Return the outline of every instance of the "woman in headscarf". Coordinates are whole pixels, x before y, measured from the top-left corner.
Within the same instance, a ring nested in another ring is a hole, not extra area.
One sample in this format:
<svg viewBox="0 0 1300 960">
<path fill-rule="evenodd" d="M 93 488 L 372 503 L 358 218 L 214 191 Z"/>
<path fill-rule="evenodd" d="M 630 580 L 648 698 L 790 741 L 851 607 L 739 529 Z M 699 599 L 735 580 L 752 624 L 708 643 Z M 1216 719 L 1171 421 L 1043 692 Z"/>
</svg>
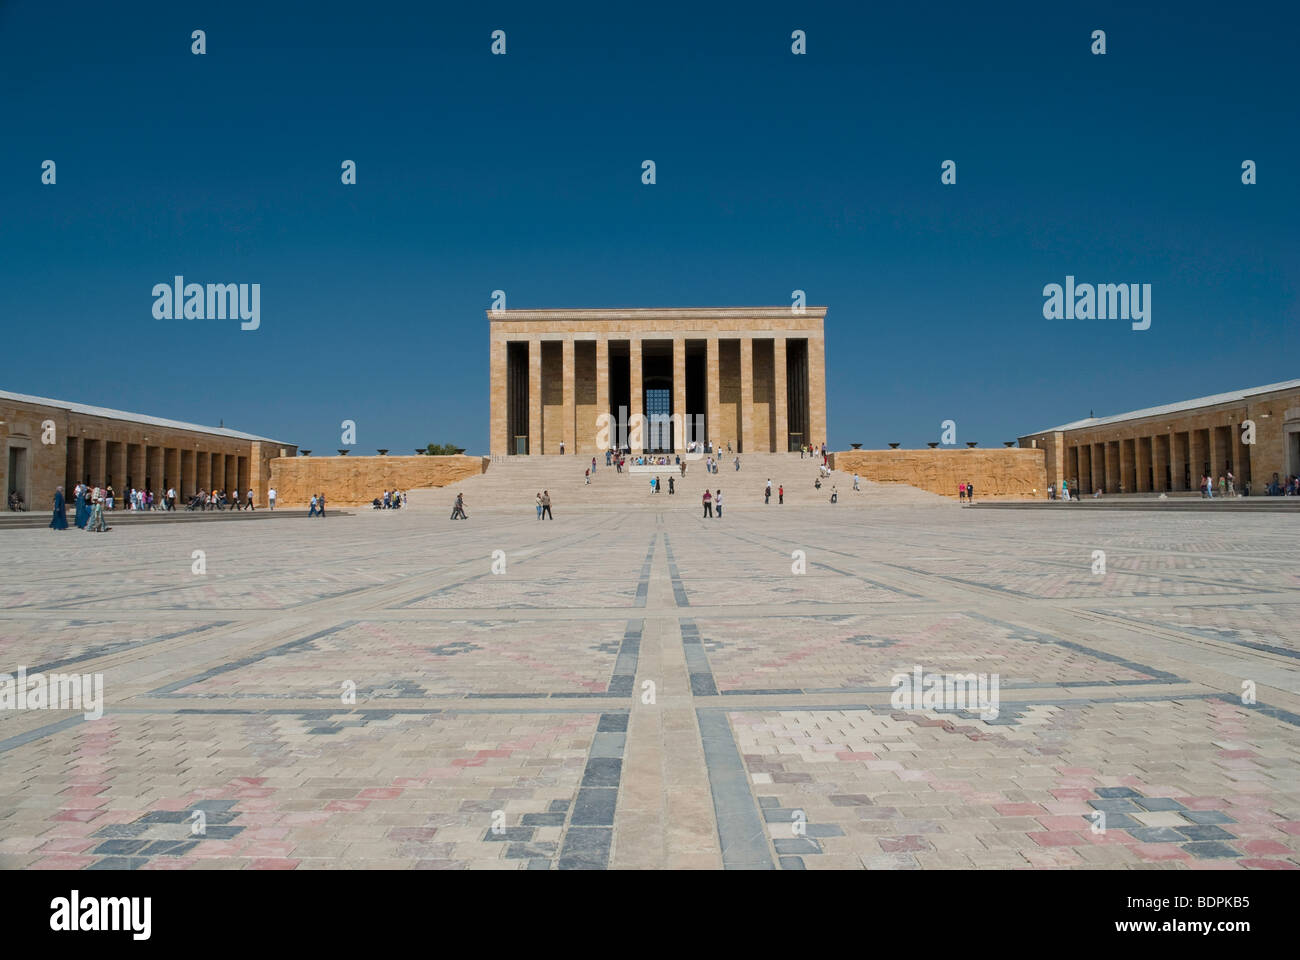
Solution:
<svg viewBox="0 0 1300 960">
<path fill-rule="evenodd" d="M 53 516 L 50 524 L 50 528 L 56 530 L 64 530 L 68 528 L 66 517 L 66 503 L 62 486 L 58 486 L 54 495 Z"/>
<path fill-rule="evenodd" d="M 102 532 L 109 529 L 104 520 L 102 499 L 95 496 L 91 510 L 90 518 L 86 529 L 90 532 Z"/>
<path fill-rule="evenodd" d="M 90 509 L 86 498 L 90 490 L 83 485 L 78 485 L 75 502 L 76 508 L 74 522 L 77 527 L 84 530 L 89 519 Z"/>
</svg>

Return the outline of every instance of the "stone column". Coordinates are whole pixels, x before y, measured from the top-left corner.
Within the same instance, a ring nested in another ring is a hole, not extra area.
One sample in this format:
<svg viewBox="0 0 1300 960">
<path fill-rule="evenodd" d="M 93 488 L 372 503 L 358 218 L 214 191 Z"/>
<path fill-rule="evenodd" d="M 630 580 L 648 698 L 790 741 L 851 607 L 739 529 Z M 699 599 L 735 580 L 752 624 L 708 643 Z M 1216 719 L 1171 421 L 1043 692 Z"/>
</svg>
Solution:
<svg viewBox="0 0 1300 960">
<path fill-rule="evenodd" d="M 1119 453 L 1119 470 L 1118 485 L 1120 492 L 1131 493 L 1135 490 L 1129 486 L 1129 477 L 1135 473 L 1134 464 L 1135 454 L 1130 454 L 1129 440 L 1122 439 L 1118 441 Z"/>
<path fill-rule="evenodd" d="M 754 423 L 753 337 L 742 337 L 739 342 L 740 350 L 740 413 L 738 426 L 737 451 L 746 453 L 757 452 L 754 445 Z"/>
<path fill-rule="evenodd" d="M 528 382 L 528 430 L 529 434 L 528 451 L 530 455 L 544 454 L 543 420 L 542 365 L 542 341 L 534 336 L 528 343 L 528 363 L 529 367 Z"/>
<path fill-rule="evenodd" d="M 103 487 L 105 483 L 106 465 L 106 440 L 98 439 L 91 444 L 88 459 L 87 468 L 91 477 L 91 487 L 98 486 Z"/>
<path fill-rule="evenodd" d="M 490 398 L 489 421 L 490 436 L 489 451 L 492 457 L 505 456 L 509 449 L 507 406 L 508 373 L 507 368 L 507 350 L 505 341 L 493 338 L 490 343 Z"/>
<path fill-rule="evenodd" d="M 116 502 L 115 506 L 119 508 L 122 501 L 122 495 L 126 489 L 126 479 L 128 471 L 127 458 L 127 443 L 124 441 L 117 444 L 115 450 L 116 454 L 111 467 Z"/>
<path fill-rule="evenodd" d="M 629 442 L 633 455 L 642 452 L 646 440 L 647 426 L 644 420 L 644 404 L 642 370 L 643 359 L 642 342 L 639 336 L 634 334 L 630 341 L 630 376 L 629 414 L 632 424 L 640 423 L 640 429 L 635 432 L 639 437 L 639 441 L 634 437 L 634 431 L 629 428 Z"/>
<path fill-rule="evenodd" d="M 1091 468 L 1089 480 L 1089 487 L 1086 492 L 1090 495 L 1099 489 L 1104 487 L 1106 446 L 1102 443 L 1092 443 L 1091 448 Z"/>
<path fill-rule="evenodd" d="M 720 438 L 720 360 L 718 335 L 711 335 L 707 340 L 706 377 L 707 407 L 706 414 L 706 428 L 708 439 L 716 446 Z"/>
<path fill-rule="evenodd" d="M 824 335 L 819 331 L 817 336 L 813 336 L 811 330 L 808 338 L 809 430 L 812 436 L 810 442 L 820 448 L 821 444 L 826 443 L 830 449 L 827 434 L 827 411 L 824 342 Z"/>
<path fill-rule="evenodd" d="M 610 411 L 609 358 L 608 340 L 602 336 L 596 340 L 596 412 L 598 429 L 601 422 L 609 423 L 609 438 L 605 449 L 617 446 L 617 433 L 613 422 L 608 419 Z M 603 422 L 602 416 L 606 418 Z"/>
<path fill-rule="evenodd" d="M 788 452 L 789 445 L 788 428 L 787 365 L 786 342 L 784 337 L 778 336 L 773 340 L 774 374 L 773 380 L 774 386 L 774 412 L 775 434 L 772 441 L 773 452 Z"/>
<path fill-rule="evenodd" d="M 1151 437 L 1151 461 L 1153 477 L 1152 492 L 1166 492 L 1168 488 L 1166 480 L 1166 470 L 1169 464 L 1169 451 L 1167 446 L 1169 434 Z"/>
<path fill-rule="evenodd" d="M 1118 441 L 1108 441 L 1107 445 L 1106 458 L 1106 493 L 1117 493 L 1120 487 L 1121 449 L 1122 444 Z"/>
<path fill-rule="evenodd" d="M 65 440 L 67 463 L 65 482 L 65 499 L 70 502 L 73 500 L 73 488 L 82 481 L 83 446 L 81 436 L 73 437 L 67 436 Z M 70 476 L 72 486 L 67 486 L 67 480 Z"/>
<path fill-rule="evenodd" d="M 686 451 L 686 438 L 690 430 L 689 413 L 686 409 L 685 336 L 674 336 L 673 341 L 673 366 L 672 411 L 675 420 L 680 426 L 675 432 L 673 439 L 673 449 L 679 453 Z"/>
<path fill-rule="evenodd" d="M 1193 483 L 1198 484 L 1205 470 L 1205 462 L 1208 457 L 1208 452 L 1200 430 L 1193 429 L 1188 431 L 1188 452 L 1189 470 Z"/>
<path fill-rule="evenodd" d="M 573 337 L 569 334 L 562 342 L 562 433 L 567 454 L 577 454 L 575 405 L 576 399 L 575 362 L 574 354 L 575 347 Z"/>
<path fill-rule="evenodd" d="M 1153 466 L 1153 437 L 1137 437 L 1135 443 L 1136 492 L 1151 492 L 1154 477 L 1148 475 L 1154 473 Z"/>
<path fill-rule="evenodd" d="M 1211 462 L 1211 478 L 1215 484 L 1214 488 L 1216 496 L 1218 495 L 1217 479 L 1219 475 L 1225 473 L 1228 451 L 1225 447 L 1223 433 L 1220 427 L 1210 426 L 1209 431 Z"/>
</svg>

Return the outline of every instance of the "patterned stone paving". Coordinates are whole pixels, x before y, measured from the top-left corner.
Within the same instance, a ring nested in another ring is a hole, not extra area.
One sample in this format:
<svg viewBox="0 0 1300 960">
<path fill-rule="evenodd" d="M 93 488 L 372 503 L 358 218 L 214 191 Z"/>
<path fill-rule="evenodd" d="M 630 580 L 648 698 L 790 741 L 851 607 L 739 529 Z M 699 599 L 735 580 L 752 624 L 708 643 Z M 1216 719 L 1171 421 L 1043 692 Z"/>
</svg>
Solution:
<svg viewBox="0 0 1300 960">
<path fill-rule="evenodd" d="M 0 534 L 0 669 L 104 675 L 105 716 L 90 721 L 74 710 L 0 709 L 0 867 L 115 869 L 1061 868 L 1296 869 L 1300 856 L 1300 582 L 1294 571 L 1295 531 L 1270 516 L 965 511 L 953 504 L 892 506 L 867 497 L 865 506 L 730 510 L 724 520 L 702 521 L 692 501 L 612 513 L 565 513 L 553 523 L 478 506 L 469 522 L 449 523 L 439 507 L 269 523 L 124 526 L 101 538 L 18 529 Z M 895 708 L 890 678 L 917 666 L 930 673 L 996 673 L 1002 698 L 995 718 L 967 709 Z M 1093 551 L 1106 551 L 1106 573 L 1093 573 Z"/>
</svg>

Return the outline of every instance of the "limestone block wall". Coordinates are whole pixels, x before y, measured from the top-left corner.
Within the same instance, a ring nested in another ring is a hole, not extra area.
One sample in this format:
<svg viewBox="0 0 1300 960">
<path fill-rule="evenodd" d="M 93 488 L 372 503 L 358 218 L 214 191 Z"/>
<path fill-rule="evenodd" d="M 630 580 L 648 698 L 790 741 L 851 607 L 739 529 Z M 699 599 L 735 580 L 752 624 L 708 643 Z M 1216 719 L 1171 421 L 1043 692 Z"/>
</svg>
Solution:
<svg viewBox="0 0 1300 960">
<path fill-rule="evenodd" d="M 314 493 L 324 493 L 327 505 L 346 506 L 366 505 L 386 489 L 407 490 L 442 487 L 485 471 L 487 460 L 483 456 L 355 456 L 277 458 L 270 461 L 269 485 L 277 490 L 277 506 L 305 506 Z"/>
<path fill-rule="evenodd" d="M 974 483 L 976 497 L 1045 497 L 1047 482 L 1044 450 L 1031 448 L 888 450 L 856 450 L 836 452 L 830 455 L 833 469 L 861 475 L 867 481 L 905 483 L 926 491 L 956 498 L 960 482 Z"/>
<path fill-rule="evenodd" d="M 49 511 L 55 488 L 65 483 L 67 411 L 0 400 L 0 511 L 7 510 L 7 499 L 10 488 L 18 490 L 24 497 L 28 509 Z M 22 450 L 13 458 L 22 476 L 9 477 L 10 449 Z M 48 419 L 54 421 L 54 444 L 45 443 L 46 433 L 43 426 Z"/>
</svg>

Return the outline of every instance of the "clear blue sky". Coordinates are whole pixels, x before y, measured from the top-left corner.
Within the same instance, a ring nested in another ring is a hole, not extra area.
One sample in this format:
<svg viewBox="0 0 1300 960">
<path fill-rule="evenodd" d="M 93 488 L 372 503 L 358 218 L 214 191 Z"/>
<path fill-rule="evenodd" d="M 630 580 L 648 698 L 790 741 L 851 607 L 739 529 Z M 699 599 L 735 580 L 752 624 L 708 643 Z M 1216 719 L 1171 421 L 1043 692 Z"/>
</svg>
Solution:
<svg viewBox="0 0 1300 960">
<path fill-rule="evenodd" d="M 830 445 L 922 445 L 955 418 L 959 438 L 988 446 L 1057 423 L 1299 376 L 1300 194 L 1295 3 L 1210 3 L 634 4 L 79 3 L 59 5 L 0 2 L 0 387 L 266 434 L 325 452 L 338 447 L 341 420 L 357 421 L 357 453 L 450 442 L 486 453 L 490 291 L 503 288 L 511 308 L 786 304 L 797 287 L 825 306 Z M 1134 333 L 1126 321 L 1045 322 L 1041 288 L 1070 274 L 1082 281 L 1152 283 L 1152 328 Z M 236 321 L 154 321 L 151 288 L 179 273 L 191 281 L 261 283 L 261 330 L 241 333 Z M 940 185 L 940 163 L 958 161 L 957 185 Z M 507 31 L 507 56 L 490 55 L 490 33 Z M 340 184 L 341 161 L 358 163 L 358 185 Z M 793 29 L 807 31 L 808 55 L 790 54 Z M 207 55 L 191 55 L 191 30 L 207 31 Z M 1107 55 L 1090 55 L 1090 33 L 1107 31 Z M 1258 185 L 1241 185 L 1241 162 L 1258 162 Z M 40 184 L 45 159 L 57 161 L 57 185 Z M 657 162 L 657 184 L 640 183 L 644 159 Z"/>
</svg>

